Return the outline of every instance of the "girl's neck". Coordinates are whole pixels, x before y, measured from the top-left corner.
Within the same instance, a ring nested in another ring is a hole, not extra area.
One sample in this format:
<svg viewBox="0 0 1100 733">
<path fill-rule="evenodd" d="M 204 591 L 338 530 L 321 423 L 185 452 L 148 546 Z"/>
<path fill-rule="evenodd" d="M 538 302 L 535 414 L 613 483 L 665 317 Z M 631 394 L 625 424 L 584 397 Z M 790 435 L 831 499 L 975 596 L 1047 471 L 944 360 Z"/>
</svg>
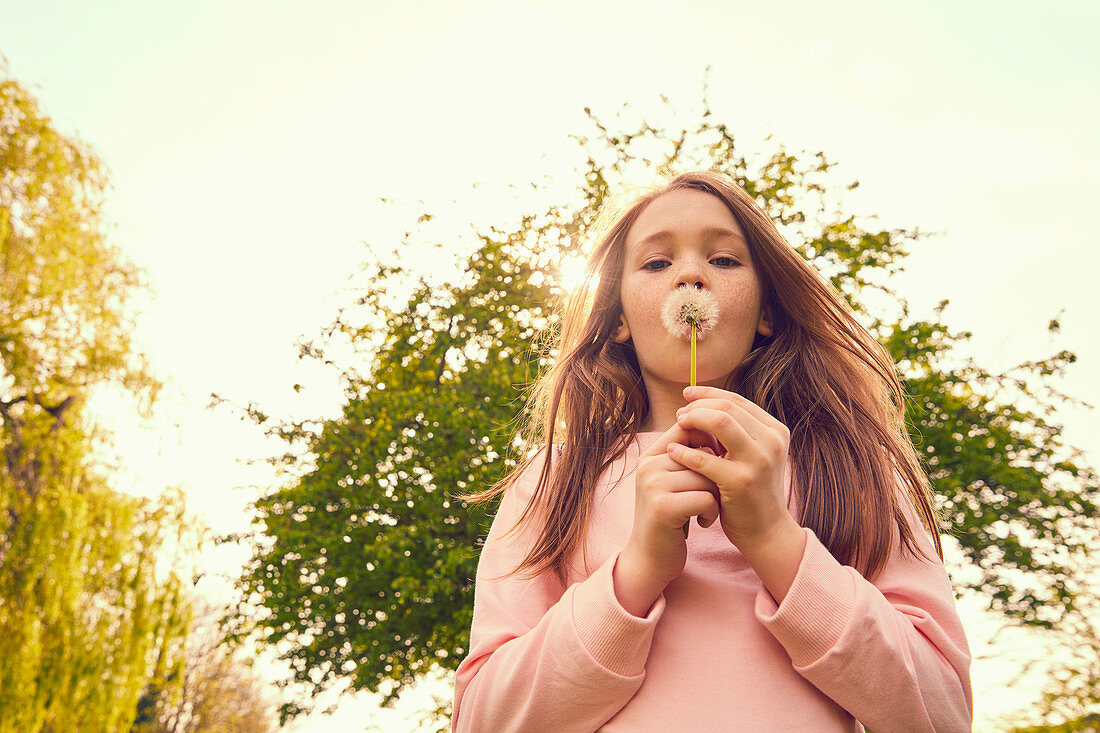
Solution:
<svg viewBox="0 0 1100 733">
<path fill-rule="evenodd" d="M 683 396 L 683 389 L 688 385 L 663 380 L 643 372 L 643 379 L 646 389 L 649 406 L 649 411 L 643 427 L 646 432 L 665 432 L 676 423 L 676 411 L 687 404 Z"/>
<path fill-rule="evenodd" d="M 670 391 L 649 389 L 647 384 L 647 393 L 649 404 L 649 411 L 642 428 L 644 432 L 666 432 L 676 421 L 676 411 L 686 404 L 682 394 L 682 388 Z"/>
</svg>

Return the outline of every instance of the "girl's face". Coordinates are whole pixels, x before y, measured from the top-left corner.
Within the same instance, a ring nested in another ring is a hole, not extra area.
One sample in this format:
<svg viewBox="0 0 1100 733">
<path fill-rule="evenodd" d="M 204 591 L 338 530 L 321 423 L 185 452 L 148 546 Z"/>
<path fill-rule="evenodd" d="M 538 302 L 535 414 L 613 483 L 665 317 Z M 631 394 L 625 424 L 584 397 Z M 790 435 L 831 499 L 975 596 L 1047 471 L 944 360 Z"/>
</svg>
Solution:
<svg viewBox="0 0 1100 733">
<path fill-rule="evenodd" d="M 723 387 L 727 377 L 747 356 L 757 333 L 770 337 L 772 330 L 769 315 L 762 307 L 762 290 L 743 232 L 727 206 L 715 196 L 697 190 L 679 189 L 661 195 L 646 207 L 626 235 L 621 289 L 622 323 L 612 337 L 618 342 L 632 341 L 652 403 L 658 391 L 683 402 L 679 392 L 690 380 L 690 341 L 671 335 L 662 322 L 662 309 L 669 293 L 679 286 L 708 289 L 720 304 L 717 325 L 697 343 L 697 382 Z"/>
</svg>

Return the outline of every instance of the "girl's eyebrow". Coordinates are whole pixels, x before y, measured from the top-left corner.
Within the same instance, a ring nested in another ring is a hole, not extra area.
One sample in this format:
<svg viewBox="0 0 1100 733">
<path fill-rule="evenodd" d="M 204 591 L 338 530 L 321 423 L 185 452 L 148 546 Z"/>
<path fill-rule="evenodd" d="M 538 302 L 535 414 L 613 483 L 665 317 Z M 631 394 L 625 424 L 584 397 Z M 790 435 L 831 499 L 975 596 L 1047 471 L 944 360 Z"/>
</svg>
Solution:
<svg viewBox="0 0 1100 733">
<path fill-rule="evenodd" d="M 723 227 L 707 226 L 701 230 L 704 242 L 708 242 L 722 238 L 731 238 L 739 241 L 743 244 L 747 244 L 744 237 L 737 232 Z M 667 230 L 663 230 L 658 232 L 651 234 L 639 240 L 635 243 L 634 248 L 638 248 L 659 242 L 671 239 L 675 239 L 675 234 Z"/>
</svg>

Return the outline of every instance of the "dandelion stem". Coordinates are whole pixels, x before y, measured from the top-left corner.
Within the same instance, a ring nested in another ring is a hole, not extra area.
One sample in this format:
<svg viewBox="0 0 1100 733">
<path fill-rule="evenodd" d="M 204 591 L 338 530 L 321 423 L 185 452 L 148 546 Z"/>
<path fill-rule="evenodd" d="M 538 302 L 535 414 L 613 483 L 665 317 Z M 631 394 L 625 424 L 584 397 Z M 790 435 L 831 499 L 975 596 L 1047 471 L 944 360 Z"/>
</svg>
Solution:
<svg viewBox="0 0 1100 733">
<path fill-rule="evenodd" d="M 695 324 L 691 324 L 690 360 L 690 386 L 696 386 L 696 328 Z"/>
<path fill-rule="evenodd" d="M 690 348 L 690 386 L 696 386 L 696 326 L 693 322 L 691 325 Z M 683 526 L 683 530 L 685 539 L 688 537 L 690 528 L 690 518 Z"/>
</svg>

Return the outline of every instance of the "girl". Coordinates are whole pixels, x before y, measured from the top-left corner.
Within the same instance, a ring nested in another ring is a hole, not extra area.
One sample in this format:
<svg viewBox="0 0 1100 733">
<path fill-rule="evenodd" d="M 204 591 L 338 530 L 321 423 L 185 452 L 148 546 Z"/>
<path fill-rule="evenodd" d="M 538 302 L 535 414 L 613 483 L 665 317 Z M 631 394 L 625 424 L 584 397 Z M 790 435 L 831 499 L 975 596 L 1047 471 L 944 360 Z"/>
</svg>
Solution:
<svg viewBox="0 0 1100 733">
<path fill-rule="evenodd" d="M 558 361 L 536 388 L 532 436 L 544 449 L 482 498 L 504 493 L 479 561 L 470 652 L 457 670 L 452 731 L 860 731 L 966 731 L 971 721 L 970 655 L 943 566 L 928 483 L 903 423 L 903 393 L 889 355 L 851 315 L 841 297 L 789 246 L 747 193 L 719 174 L 691 173 L 637 199 L 612 225 L 588 265 L 596 293 L 582 289 L 565 317 Z M 698 345 L 698 387 L 688 387 L 689 345 L 662 325 L 662 305 L 670 292 L 682 287 L 706 290 L 719 302 L 716 325 Z"/>
</svg>

